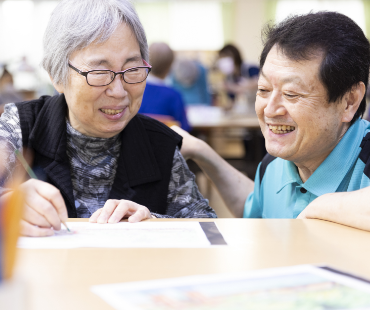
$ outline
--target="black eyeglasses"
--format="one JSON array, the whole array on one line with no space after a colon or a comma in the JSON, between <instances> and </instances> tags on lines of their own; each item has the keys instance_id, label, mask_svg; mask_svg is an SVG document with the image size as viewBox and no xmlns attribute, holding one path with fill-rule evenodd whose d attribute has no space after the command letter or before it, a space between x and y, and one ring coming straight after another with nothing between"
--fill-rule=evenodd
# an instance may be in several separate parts
<instances>
[{"instance_id":1,"label":"black eyeglasses","mask_svg":"<svg viewBox=\"0 0 370 310\"><path fill-rule=\"evenodd\" d=\"M145 66L141 66L137 67L129 68L123 71L116 72L111 70L92 70L85 72L82 71L73 66L71 63L68 63L69 67L71 68L81 75L86 77L87 84L91 86L106 86L113 82L113 81L117 75L121 74L123 80L128 84L135 84L143 82L147 77L152 68L150 64L143 60Z\"/></svg>"}]
</instances>

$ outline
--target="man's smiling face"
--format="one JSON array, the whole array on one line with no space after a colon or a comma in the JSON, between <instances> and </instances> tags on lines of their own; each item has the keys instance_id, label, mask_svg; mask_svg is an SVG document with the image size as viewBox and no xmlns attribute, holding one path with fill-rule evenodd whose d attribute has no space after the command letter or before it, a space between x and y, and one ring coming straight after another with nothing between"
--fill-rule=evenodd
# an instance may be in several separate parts
<instances>
[{"instance_id":1,"label":"man's smiling face","mask_svg":"<svg viewBox=\"0 0 370 310\"><path fill-rule=\"evenodd\" d=\"M322 162L334 148L348 127L348 123L342 123L342 115L345 108L345 104L334 102L328 103L328 92L318 76L323 54L319 53L309 60L297 61L287 58L280 49L274 46L268 54L259 78L256 102L256 111L262 131L266 141L266 149L271 155L304 165L308 163Z\"/></svg>"}]
</instances>

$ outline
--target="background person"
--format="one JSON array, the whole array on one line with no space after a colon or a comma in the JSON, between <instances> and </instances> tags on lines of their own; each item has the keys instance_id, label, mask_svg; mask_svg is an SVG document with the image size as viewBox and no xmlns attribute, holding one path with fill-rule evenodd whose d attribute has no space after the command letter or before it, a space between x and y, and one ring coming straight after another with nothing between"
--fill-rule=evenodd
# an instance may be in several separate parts
<instances>
[{"instance_id":1,"label":"background person","mask_svg":"<svg viewBox=\"0 0 370 310\"><path fill-rule=\"evenodd\" d=\"M165 84L165 80L170 71L174 58L174 54L171 48L165 43L158 42L150 45L149 50L149 56L152 69L150 75L148 76L143 98L139 113L159 115L169 116L180 123L182 129L189 131L190 129L186 114L183 100L180 93Z\"/></svg>"},{"instance_id":2,"label":"background person","mask_svg":"<svg viewBox=\"0 0 370 310\"><path fill-rule=\"evenodd\" d=\"M349 18L341 14L332 12L320 12L290 17L274 27L267 28L260 63L261 72L259 77L256 101L256 111L265 140L268 153L259 165L254 182L229 165L205 143L176 128L174 129L184 135L183 155L194 160L213 181L228 207L236 217L267 218L315 218L327 220L363 229L370 230L370 209L368 204L370 192L370 123L361 119L366 107L365 85L368 85L370 58L370 45L360 27Z\"/></svg>"},{"instance_id":3,"label":"background person","mask_svg":"<svg viewBox=\"0 0 370 310\"><path fill-rule=\"evenodd\" d=\"M60 95L52 97L45 96L33 101L6 105L5 111L0 120L0 137L2 149L8 152L6 165L9 179L15 167L14 149L32 148L34 155L34 166L40 180L31 179L20 186L26 192L26 206L22 223L22 233L31 236L53 235L53 229L61 229L61 221L71 217L90 217L90 222L115 223L128 216L130 223L153 217L217 217L199 192L194 179L179 151L182 138L164 125L145 116L137 115L145 88L145 81L150 69L148 58L148 48L144 30L132 5L126 0L62 0L54 10L45 33L43 67L47 71Z\"/></svg>"},{"instance_id":4,"label":"background person","mask_svg":"<svg viewBox=\"0 0 370 310\"><path fill-rule=\"evenodd\" d=\"M178 91L180 92L184 100L186 106L197 105L211 105L211 96L209 92L209 88L207 78L207 71L204 66L195 60L185 58L181 58L176 60L173 66L171 77L172 86Z\"/></svg>"},{"instance_id":5,"label":"background person","mask_svg":"<svg viewBox=\"0 0 370 310\"><path fill-rule=\"evenodd\" d=\"M244 62L239 51L236 46L230 44L226 44L219 52L219 58L217 62L217 66L220 71L224 74L226 78L223 87L227 92L229 97L234 101L236 96L240 94L244 94L250 92L256 93L257 88L257 83L259 72L259 68L256 66L250 65Z\"/></svg>"}]
</instances>

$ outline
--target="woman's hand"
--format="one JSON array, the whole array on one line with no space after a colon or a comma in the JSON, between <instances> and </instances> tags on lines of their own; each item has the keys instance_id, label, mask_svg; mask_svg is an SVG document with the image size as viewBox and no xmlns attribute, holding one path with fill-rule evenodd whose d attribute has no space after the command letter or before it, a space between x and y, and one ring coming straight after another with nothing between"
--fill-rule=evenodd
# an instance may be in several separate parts
<instances>
[{"instance_id":1,"label":"woman's hand","mask_svg":"<svg viewBox=\"0 0 370 310\"><path fill-rule=\"evenodd\" d=\"M68 215L64 200L58 189L52 185L45 182L33 179L31 179L21 185L20 188L25 194L25 207L22 220L21 221L21 234L27 236L49 236L54 234L54 230L61 230L61 220L65 222L68 218ZM10 193L3 196L3 199L7 199L7 196L12 194Z\"/></svg>"},{"instance_id":2,"label":"woman's hand","mask_svg":"<svg viewBox=\"0 0 370 310\"><path fill-rule=\"evenodd\" d=\"M134 202L126 200L115 200L111 199L106 202L103 208L98 209L97 211L93 213L88 222L94 223L98 223L102 224L109 223L117 223L124 218L128 218L128 221L132 223L141 221L145 219L153 218L148 209L144 206L138 204Z\"/></svg>"}]
</instances>

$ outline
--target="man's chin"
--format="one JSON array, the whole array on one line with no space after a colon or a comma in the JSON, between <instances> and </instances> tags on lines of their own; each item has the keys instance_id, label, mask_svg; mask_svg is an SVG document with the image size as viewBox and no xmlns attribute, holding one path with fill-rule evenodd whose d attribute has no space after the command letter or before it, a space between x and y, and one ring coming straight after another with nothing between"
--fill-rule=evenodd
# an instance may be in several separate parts
<instances>
[{"instance_id":1,"label":"man's chin","mask_svg":"<svg viewBox=\"0 0 370 310\"><path fill-rule=\"evenodd\" d=\"M289 151L284 148L274 147L270 147L266 146L266 149L268 153L272 156L277 157L284 159L289 160L290 156Z\"/></svg>"}]
</instances>

